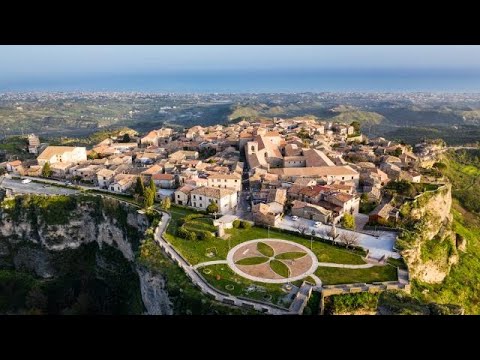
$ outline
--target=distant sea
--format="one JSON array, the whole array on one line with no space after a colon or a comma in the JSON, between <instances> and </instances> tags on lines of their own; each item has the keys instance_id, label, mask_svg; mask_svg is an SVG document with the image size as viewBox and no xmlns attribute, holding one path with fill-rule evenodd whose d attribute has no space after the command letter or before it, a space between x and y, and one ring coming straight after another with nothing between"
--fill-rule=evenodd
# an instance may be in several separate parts
<instances>
[{"instance_id":1,"label":"distant sea","mask_svg":"<svg viewBox=\"0 0 480 360\"><path fill-rule=\"evenodd\" d=\"M457 70L447 69L403 69L381 70L366 70L294 71L290 70L276 71L222 71L170 73L152 73L85 75L66 75L44 78L13 79L0 81L0 92L29 91L123 91L193 93L304 92L420 92L480 92L480 69Z\"/></svg>"}]
</instances>

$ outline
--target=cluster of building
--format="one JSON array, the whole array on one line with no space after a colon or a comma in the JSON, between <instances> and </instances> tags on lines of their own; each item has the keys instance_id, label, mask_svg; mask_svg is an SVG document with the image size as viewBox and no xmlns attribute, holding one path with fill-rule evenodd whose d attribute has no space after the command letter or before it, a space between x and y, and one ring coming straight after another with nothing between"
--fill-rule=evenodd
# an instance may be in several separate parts
<instances>
[{"instance_id":1,"label":"cluster of building","mask_svg":"<svg viewBox=\"0 0 480 360\"><path fill-rule=\"evenodd\" d=\"M157 187L157 200L169 196L176 204L204 210L212 203L216 203L221 214L233 214L238 208L240 191L248 191L248 209L257 223L275 226L285 213L326 223L335 223L346 213L355 214L359 212L360 194L365 193L369 201L381 202L382 189L389 181L403 179L420 183L421 175L415 170L419 160L409 147L380 138L369 140L357 132L353 126L304 118L274 119L255 122L241 121L232 125L197 126L178 132L168 128L154 130L142 137L131 136L128 142L122 142L125 138L109 138L97 144L90 151L83 147L47 146L32 163L12 162L6 164L8 170L22 175L39 176L45 163L49 164L54 178L86 184L117 193L131 193L138 176L149 182L151 178ZM36 136L29 135L29 150L37 151L41 145Z\"/></svg>"}]
</instances>

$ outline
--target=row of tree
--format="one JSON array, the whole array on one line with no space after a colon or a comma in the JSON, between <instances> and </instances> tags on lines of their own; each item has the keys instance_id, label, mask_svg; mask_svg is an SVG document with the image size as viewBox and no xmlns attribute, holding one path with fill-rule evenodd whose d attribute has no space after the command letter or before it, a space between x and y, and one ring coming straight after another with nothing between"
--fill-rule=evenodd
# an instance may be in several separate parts
<instances>
[{"instance_id":1,"label":"row of tree","mask_svg":"<svg viewBox=\"0 0 480 360\"><path fill-rule=\"evenodd\" d=\"M156 186L152 178L146 187L144 183L142 177L138 177L136 183L134 190L134 196L137 201L142 200L145 208L149 208L149 207L153 206L155 200L156 190Z\"/></svg>"}]
</instances>

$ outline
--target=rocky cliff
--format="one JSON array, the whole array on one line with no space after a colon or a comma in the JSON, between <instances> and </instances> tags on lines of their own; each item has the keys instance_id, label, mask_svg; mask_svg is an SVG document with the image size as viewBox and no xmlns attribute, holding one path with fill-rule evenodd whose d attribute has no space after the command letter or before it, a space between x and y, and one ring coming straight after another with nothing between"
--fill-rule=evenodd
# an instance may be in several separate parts
<instances>
[{"instance_id":1,"label":"rocky cliff","mask_svg":"<svg viewBox=\"0 0 480 360\"><path fill-rule=\"evenodd\" d=\"M74 298L78 300L77 293L90 293L92 298L102 297L91 289L105 287L105 302L100 301L93 306L100 313L129 313L172 314L172 305L165 287L165 280L161 275L152 273L146 268L137 263L135 257L145 232L150 222L146 215L138 212L135 208L110 198L87 196L19 196L3 201L0 216L0 269L8 269L32 274L41 279L49 279L55 283L69 274L68 289L75 293ZM82 285L76 285L79 278Z\"/></svg>"},{"instance_id":2,"label":"rocky cliff","mask_svg":"<svg viewBox=\"0 0 480 360\"><path fill-rule=\"evenodd\" d=\"M428 191L419 196L415 200L407 202L400 209L403 230L399 237L397 245L409 268L411 277L427 283L437 283L442 282L449 272L452 265L458 261L458 255L455 238L455 234L452 228L452 221L451 208L452 202L451 185L447 184L433 191Z\"/></svg>"}]
</instances>

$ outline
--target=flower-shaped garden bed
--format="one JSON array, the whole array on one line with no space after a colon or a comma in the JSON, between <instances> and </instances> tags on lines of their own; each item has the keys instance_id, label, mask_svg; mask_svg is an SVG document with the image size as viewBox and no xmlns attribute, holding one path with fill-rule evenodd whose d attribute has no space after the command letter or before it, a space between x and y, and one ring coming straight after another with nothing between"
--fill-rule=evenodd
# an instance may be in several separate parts
<instances>
[{"instance_id":1,"label":"flower-shaped garden bed","mask_svg":"<svg viewBox=\"0 0 480 360\"><path fill-rule=\"evenodd\" d=\"M307 248L295 242L277 239L260 239L246 242L238 245L229 252L227 259L230 267L236 272L244 277L257 281L280 283L295 280L307 276L315 271L317 264L316 256Z\"/></svg>"}]
</instances>

